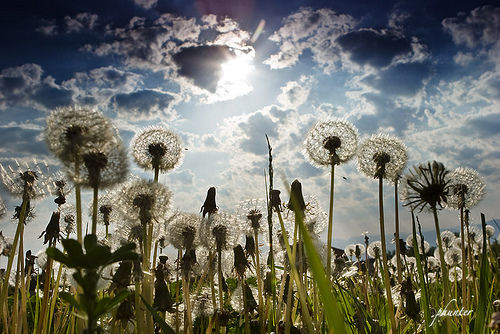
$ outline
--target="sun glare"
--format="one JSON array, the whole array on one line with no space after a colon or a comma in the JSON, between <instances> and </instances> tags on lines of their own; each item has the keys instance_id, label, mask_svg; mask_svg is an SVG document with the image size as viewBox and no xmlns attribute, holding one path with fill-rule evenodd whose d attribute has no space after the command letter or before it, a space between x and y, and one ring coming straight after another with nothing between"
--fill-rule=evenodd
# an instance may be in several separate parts
<instances>
[{"instance_id":1,"label":"sun glare","mask_svg":"<svg viewBox=\"0 0 500 334\"><path fill-rule=\"evenodd\" d=\"M236 54L233 58L221 65L222 75L217 85L216 94L219 100L225 100L234 98L249 93L253 88L248 81L248 78L254 69L253 62L254 52L241 52Z\"/></svg>"}]
</instances>

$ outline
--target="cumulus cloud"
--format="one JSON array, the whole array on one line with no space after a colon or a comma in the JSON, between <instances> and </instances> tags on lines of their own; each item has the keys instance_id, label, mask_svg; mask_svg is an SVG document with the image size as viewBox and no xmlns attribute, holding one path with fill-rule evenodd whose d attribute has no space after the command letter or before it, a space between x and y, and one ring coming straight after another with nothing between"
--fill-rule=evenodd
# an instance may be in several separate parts
<instances>
[{"instance_id":1,"label":"cumulus cloud","mask_svg":"<svg viewBox=\"0 0 500 334\"><path fill-rule=\"evenodd\" d=\"M159 0L134 0L134 3L137 5L142 7L146 9L150 9L156 5L158 1Z\"/></svg>"},{"instance_id":2,"label":"cumulus cloud","mask_svg":"<svg viewBox=\"0 0 500 334\"><path fill-rule=\"evenodd\" d=\"M313 81L311 77L303 76L297 81L293 81L287 82L285 86L281 88L281 94L277 98L278 102L282 105L284 109L296 109L307 101L311 89L312 81Z\"/></svg>"},{"instance_id":3,"label":"cumulus cloud","mask_svg":"<svg viewBox=\"0 0 500 334\"><path fill-rule=\"evenodd\" d=\"M97 24L98 16L97 14L90 13L86 12L78 13L75 17L65 16L64 19L67 33L80 32L84 30L90 30L94 29Z\"/></svg>"},{"instance_id":4,"label":"cumulus cloud","mask_svg":"<svg viewBox=\"0 0 500 334\"><path fill-rule=\"evenodd\" d=\"M178 73L183 76L192 79L197 86L205 89L213 93L216 91L218 82L222 75L222 69L221 65L233 57L229 47L221 45L203 45L184 48L173 56L173 59L179 68Z\"/></svg>"},{"instance_id":5,"label":"cumulus cloud","mask_svg":"<svg viewBox=\"0 0 500 334\"><path fill-rule=\"evenodd\" d=\"M39 156L37 157L49 156L48 149L42 135L43 129L40 127L35 127L31 125L19 124L8 124L0 127L0 141L3 143L9 143L9 145L3 145L0 149L0 157L28 157Z\"/></svg>"},{"instance_id":6,"label":"cumulus cloud","mask_svg":"<svg viewBox=\"0 0 500 334\"><path fill-rule=\"evenodd\" d=\"M375 67L384 67L390 64L395 57L405 55L412 52L411 41L400 35L390 31L385 30L381 31L377 31L373 29L363 29L350 32L339 37L337 41L344 51L348 53L350 60L360 65L369 65Z\"/></svg>"},{"instance_id":7,"label":"cumulus cloud","mask_svg":"<svg viewBox=\"0 0 500 334\"><path fill-rule=\"evenodd\" d=\"M49 76L42 79L43 71L40 65L36 64L25 64L20 66L3 69L0 75L0 108L4 109L10 106L33 106L45 109L51 109L60 106L72 104L72 98L73 92L55 83L55 79Z\"/></svg>"},{"instance_id":8,"label":"cumulus cloud","mask_svg":"<svg viewBox=\"0 0 500 334\"><path fill-rule=\"evenodd\" d=\"M446 18L441 22L445 30L446 31L451 34L454 42L459 45L465 45L472 48L480 44L485 45L496 43L500 40L500 7L493 7L488 5L473 9L469 14L461 13L456 17Z\"/></svg>"},{"instance_id":9,"label":"cumulus cloud","mask_svg":"<svg viewBox=\"0 0 500 334\"><path fill-rule=\"evenodd\" d=\"M300 56L307 50L311 52L314 60L325 73L330 73L335 69L340 59L339 55L340 49L336 41L337 37L350 31L355 24L355 20L351 16L337 13L329 9L322 9L314 10L310 8L303 8L296 12L285 18L282 27L271 36L270 40L276 43L279 48L279 52L271 56L263 62L268 65L273 69L287 68L295 65L298 61Z\"/></svg>"},{"instance_id":10,"label":"cumulus cloud","mask_svg":"<svg viewBox=\"0 0 500 334\"><path fill-rule=\"evenodd\" d=\"M112 104L114 109L120 114L131 114L138 119L151 118L157 117L161 115L170 119L175 118L175 112L171 109L176 100L176 96L170 93L153 90L140 90L135 92L118 94L112 98Z\"/></svg>"}]
</instances>

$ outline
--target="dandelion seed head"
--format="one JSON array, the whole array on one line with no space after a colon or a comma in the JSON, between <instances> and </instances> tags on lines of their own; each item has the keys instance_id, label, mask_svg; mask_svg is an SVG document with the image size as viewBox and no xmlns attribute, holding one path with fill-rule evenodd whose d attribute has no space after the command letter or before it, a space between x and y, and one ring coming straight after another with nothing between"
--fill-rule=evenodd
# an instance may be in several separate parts
<instances>
[{"instance_id":1,"label":"dandelion seed head","mask_svg":"<svg viewBox=\"0 0 500 334\"><path fill-rule=\"evenodd\" d=\"M444 255L445 261L450 267L461 265L462 261L462 252L460 248L453 247L445 251Z\"/></svg>"},{"instance_id":2,"label":"dandelion seed head","mask_svg":"<svg viewBox=\"0 0 500 334\"><path fill-rule=\"evenodd\" d=\"M435 161L413 166L401 181L402 186L401 193L401 197L404 205L409 206L414 210L420 208L420 212L427 205L430 209L444 206L447 202L449 186L449 172L443 164Z\"/></svg>"},{"instance_id":3,"label":"dandelion seed head","mask_svg":"<svg viewBox=\"0 0 500 334\"><path fill-rule=\"evenodd\" d=\"M450 174L450 179L449 186L450 188L447 205L451 208L457 209L461 208L465 208L469 209L473 207L482 199L484 192L485 184L478 172L471 168L467 168L459 167Z\"/></svg>"},{"instance_id":4,"label":"dandelion seed head","mask_svg":"<svg viewBox=\"0 0 500 334\"><path fill-rule=\"evenodd\" d=\"M144 219L149 220L155 224L163 224L169 217L168 213L170 209L172 195L166 186L155 182L138 179L132 179L116 191L115 207L120 217L119 228L121 228L123 222L129 222L133 225L143 221Z\"/></svg>"},{"instance_id":5,"label":"dandelion seed head","mask_svg":"<svg viewBox=\"0 0 500 334\"><path fill-rule=\"evenodd\" d=\"M450 269L448 274L450 282L457 282L462 280L463 271L462 270L460 267L455 266Z\"/></svg>"},{"instance_id":6,"label":"dandelion seed head","mask_svg":"<svg viewBox=\"0 0 500 334\"><path fill-rule=\"evenodd\" d=\"M138 166L147 170L157 169L163 172L170 170L181 164L183 156L183 145L181 139L173 132L165 127L157 126L152 126L144 129L137 133L131 141L132 153L134 160Z\"/></svg>"},{"instance_id":7,"label":"dandelion seed head","mask_svg":"<svg viewBox=\"0 0 500 334\"><path fill-rule=\"evenodd\" d=\"M28 162L20 162L14 158L10 163L0 164L0 177L1 181L7 190L14 196L29 199L41 199L52 192L52 174L46 161L33 160Z\"/></svg>"},{"instance_id":8,"label":"dandelion seed head","mask_svg":"<svg viewBox=\"0 0 500 334\"><path fill-rule=\"evenodd\" d=\"M66 165L72 164L78 159L80 159L83 152L90 151L97 149L106 143L113 141L114 131L110 121L100 112L92 108L72 106L74 107L65 107L56 109L47 117L46 122L45 137L49 147L50 151Z\"/></svg>"},{"instance_id":9,"label":"dandelion seed head","mask_svg":"<svg viewBox=\"0 0 500 334\"><path fill-rule=\"evenodd\" d=\"M83 163L81 163L77 172L72 168L66 168L68 175L75 183L85 187L102 188L113 186L126 180L129 170L128 160L126 151L120 139L116 139L116 141L106 144L97 149L91 151L87 151L82 154L82 159Z\"/></svg>"},{"instance_id":10,"label":"dandelion seed head","mask_svg":"<svg viewBox=\"0 0 500 334\"><path fill-rule=\"evenodd\" d=\"M440 269L440 259L433 256L428 256L427 259L428 266L430 271L435 272L439 271Z\"/></svg>"},{"instance_id":11,"label":"dandelion seed head","mask_svg":"<svg viewBox=\"0 0 500 334\"><path fill-rule=\"evenodd\" d=\"M358 158L358 170L369 177L374 178L382 177L382 178L394 181L397 180L400 174L406 165L408 158L407 148L406 147L401 140L395 137L383 134L378 134L372 136L365 140L359 145L357 154Z\"/></svg>"},{"instance_id":12,"label":"dandelion seed head","mask_svg":"<svg viewBox=\"0 0 500 334\"><path fill-rule=\"evenodd\" d=\"M321 207L319 200L314 196L310 195L306 195L304 199L305 206L304 213L304 222L310 233L316 236L320 235L324 231L328 225L328 215ZM288 209L284 209L283 217L286 230L293 234L295 222L295 216L292 210Z\"/></svg>"},{"instance_id":13,"label":"dandelion seed head","mask_svg":"<svg viewBox=\"0 0 500 334\"><path fill-rule=\"evenodd\" d=\"M240 202L237 207L236 216L243 232L248 235L253 235L254 229L259 233L267 232L267 223L264 219L264 213L267 213L267 207L265 199L249 199Z\"/></svg>"},{"instance_id":14,"label":"dandelion seed head","mask_svg":"<svg viewBox=\"0 0 500 334\"><path fill-rule=\"evenodd\" d=\"M200 294L192 297L193 303L193 311L192 309L193 318L202 317L208 318L214 315L214 310L212 301L210 288L205 287L202 288Z\"/></svg>"},{"instance_id":15,"label":"dandelion seed head","mask_svg":"<svg viewBox=\"0 0 500 334\"><path fill-rule=\"evenodd\" d=\"M450 231L446 230L442 232L441 233L441 240L444 247L449 248L453 245L452 244L456 237L454 233Z\"/></svg>"},{"instance_id":16,"label":"dandelion seed head","mask_svg":"<svg viewBox=\"0 0 500 334\"><path fill-rule=\"evenodd\" d=\"M352 158L356 152L358 141L357 129L350 123L344 120L329 120L322 122L318 122L309 132L306 137L304 144L305 148L304 153L313 165L318 166L328 166L332 164L340 164L346 162Z\"/></svg>"},{"instance_id":17,"label":"dandelion seed head","mask_svg":"<svg viewBox=\"0 0 500 334\"><path fill-rule=\"evenodd\" d=\"M486 225L486 233L487 239L492 238L494 236L495 232L495 227L491 225L487 224L489 225Z\"/></svg>"},{"instance_id":18,"label":"dandelion seed head","mask_svg":"<svg viewBox=\"0 0 500 334\"><path fill-rule=\"evenodd\" d=\"M199 243L198 234L201 219L198 214L186 213L180 212L172 219L166 228L167 230L166 236L169 243L178 250L182 249L187 250L197 247Z\"/></svg>"},{"instance_id":19,"label":"dandelion seed head","mask_svg":"<svg viewBox=\"0 0 500 334\"><path fill-rule=\"evenodd\" d=\"M9 256L13 246L12 243L14 242L8 237L4 236L2 231L0 231L0 255L6 256L7 257Z\"/></svg>"},{"instance_id":20,"label":"dandelion seed head","mask_svg":"<svg viewBox=\"0 0 500 334\"><path fill-rule=\"evenodd\" d=\"M222 249L232 249L239 241L241 231L238 229L238 225L236 217L224 212L216 212L202 219L199 231L199 238L203 245L208 248L219 247Z\"/></svg>"},{"instance_id":21,"label":"dandelion seed head","mask_svg":"<svg viewBox=\"0 0 500 334\"><path fill-rule=\"evenodd\" d=\"M6 207L2 198L0 196L0 218L6 214Z\"/></svg>"},{"instance_id":22,"label":"dandelion seed head","mask_svg":"<svg viewBox=\"0 0 500 334\"><path fill-rule=\"evenodd\" d=\"M382 252L382 246L381 241L377 240L378 241L371 242L368 246L367 251L369 256L373 258L377 258L381 256Z\"/></svg>"}]
</instances>

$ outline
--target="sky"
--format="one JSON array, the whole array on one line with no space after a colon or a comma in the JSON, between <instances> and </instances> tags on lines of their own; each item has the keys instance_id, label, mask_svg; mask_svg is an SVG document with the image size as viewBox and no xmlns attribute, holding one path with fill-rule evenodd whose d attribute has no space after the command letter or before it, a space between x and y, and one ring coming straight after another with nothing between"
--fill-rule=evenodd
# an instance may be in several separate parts
<instances>
[{"instance_id":1,"label":"sky","mask_svg":"<svg viewBox=\"0 0 500 334\"><path fill-rule=\"evenodd\" d=\"M268 165L266 133L272 147L276 187L284 192L283 179L301 181L304 194L317 196L325 211L328 207L329 170L312 166L303 152L303 142L308 131L317 121L332 118L345 118L358 129L360 140L378 132L398 136L408 146L408 166L432 160L443 162L447 168L468 167L477 169L486 184L484 199L472 211L473 224L480 223L479 213L484 212L488 221L500 218L500 37L500 3L496 1L365 1L157 0L63 1L3 1L0 7L0 162L46 160L55 172L59 163L49 151L43 135L46 118L54 108L77 105L97 108L110 118L127 146L134 134L149 125L163 125L179 134L185 146L183 165L159 178L173 193L173 207L198 213L209 187L216 186L219 210L232 211L241 200L265 197L265 171ZM352 241L363 242L361 234L367 230L374 240L379 235L377 182L358 173L355 159L337 167L334 218L334 245L341 247ZM27 229L27 246L38 250L43 244L37 237L45 228L55 207L52 197L35 203L36 216ZM0 194L9 212L0 219L0 230L11 238L16 230L11 213L20 200L2 189ZM388 184L385 188L386 231L389 236L394 232L394 188ZM442 229L458 229L458 213L444 209L440 212ZM411 232L409 210L400 207L401 229L404 235ZM419 216L424 231L433 231L432 215L422 212ZM131 174L150 179L153 175L137 167L131 159ZM90 201L90 194L85 192L83 200Z\"/></svg>"}]
</instances>

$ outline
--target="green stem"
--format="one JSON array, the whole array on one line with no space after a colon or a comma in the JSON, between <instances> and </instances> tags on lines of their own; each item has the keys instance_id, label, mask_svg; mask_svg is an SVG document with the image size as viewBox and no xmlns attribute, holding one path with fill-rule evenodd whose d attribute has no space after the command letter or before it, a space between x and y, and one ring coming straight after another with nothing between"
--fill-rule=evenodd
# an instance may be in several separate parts
<instances>
[{"instance_id":1,"label":"green stem","mask_svg":"<svg viewBox=\"0 0 500 334\"><path fill-rule=\"evenodd\" d=\"M265 330L264 329L264 323L265 325L263 314L264 316L264 307L262 291L262 281L260 263L258 236L258 231L259 230L255 229L253 230L254 234L254 238L256 254L255 256L256 260L256 273L257 279L258 295L258 299L259 307L258 305L259 315L259 323L261 331Z\"/></svg>"},{"instance_id":2,"label":"green stem","mask_svg":"<svg viewBox=\"0 0 500 334\"><path fill-rule=\"evenodd\" d=\"M5 278L3 284L2 291L0 299L0 306L2 309L2 317L4 329L8 328L7 317L8 310L7 307L7 296L9 284L9 279L11 272L12 268L13 260L15 256L16 250L20 235L24 234L23 233L24 227L24 222L29 201L28 199L23 199L21 206L21 210L18 223L15 234L11 252L9 255L8 260L6 271L4 276Z\"/></svg>"},{"instance_id":3,"label":"green stem","mask_svg":"<svg viewBox=\"0 0 500 334\"><path fill-rule=\"evenodd\" d=\"M386 245L385 234L384 220L383 197L383 178L379 176L379 205L380 227L381 239L383 263L384 284L385 286L387 297L387 301L391 326L392 333L397 333L396 320L395 322L394 309L392 299L390 283L388 273L388 265Z\"/></svg>"},{"instance_id":4,"label":"green stem","mask_svg":"<svg viewBox=\"0 0 500 334\"><path fill-rule=\"evenodd\" d=\"M79 158L75 157L75 190L76 212L77 234L77 239L82 245L83 243L82 224L82 218L81 195L81 188L79 182L79 171L80 165Z\"/></svg>"},{"instance_id":5,"label":"green stem","mask_svg":"<svg viewBox=\"0 0 500 334\"><path fill-rule=\"evenodd\" d=\"M328 223L327 246L327 261L326 266L327 264L326 272L328 279L331 280L331 273L332 251L332 245L333 223L333 218L334 196L334 183L335 169L335 165L333 162L331 165L330 192L329 208Z\"/></svg>"},{"instance_id":6,"label":"green stem","mask_svg":"<svg viewBox=\"0 0 500 334\"><path fill-rule=\"evenodd\" d=\"M400 244L399 239L400 241L399 226L399 211L398 190L398 182L399 181L395 180L394 185L395 210L395 233L396 253L397 273L398 283L401 284L402 280L402 271L400 257L401 252L400 248Z\"/></svg>"},{"instance_id":7,"label":"green stem","mask_svg":"<svg viewBox=\"0 0 500 334\"><path fill-rule=\"evenodd\" d=\"M460 209L460 216L461 236L462 236L461 240L462 262L462 269L463 271L461 283L462 301L462 307L467 310L468 309L467 300L467 291L466 287L467 277L467 268L466 261L465 244L464 235L465 237L464 224L464 209L462 206ZM466 334L467 321L467 317L463 316L462 319L462 334Z\"/></svg>"},{"instance_id":8,"label":"green stem","mask_svg":"<svg viewBox=\"0 0 500 334\"><path fill-rule=\"evenodd\" d=\"M92 234L96 235L97 223L97 211L98 205L98 188L97 186L93 188L93 199L92 218Z\"/></svg>"}]
</instances>

